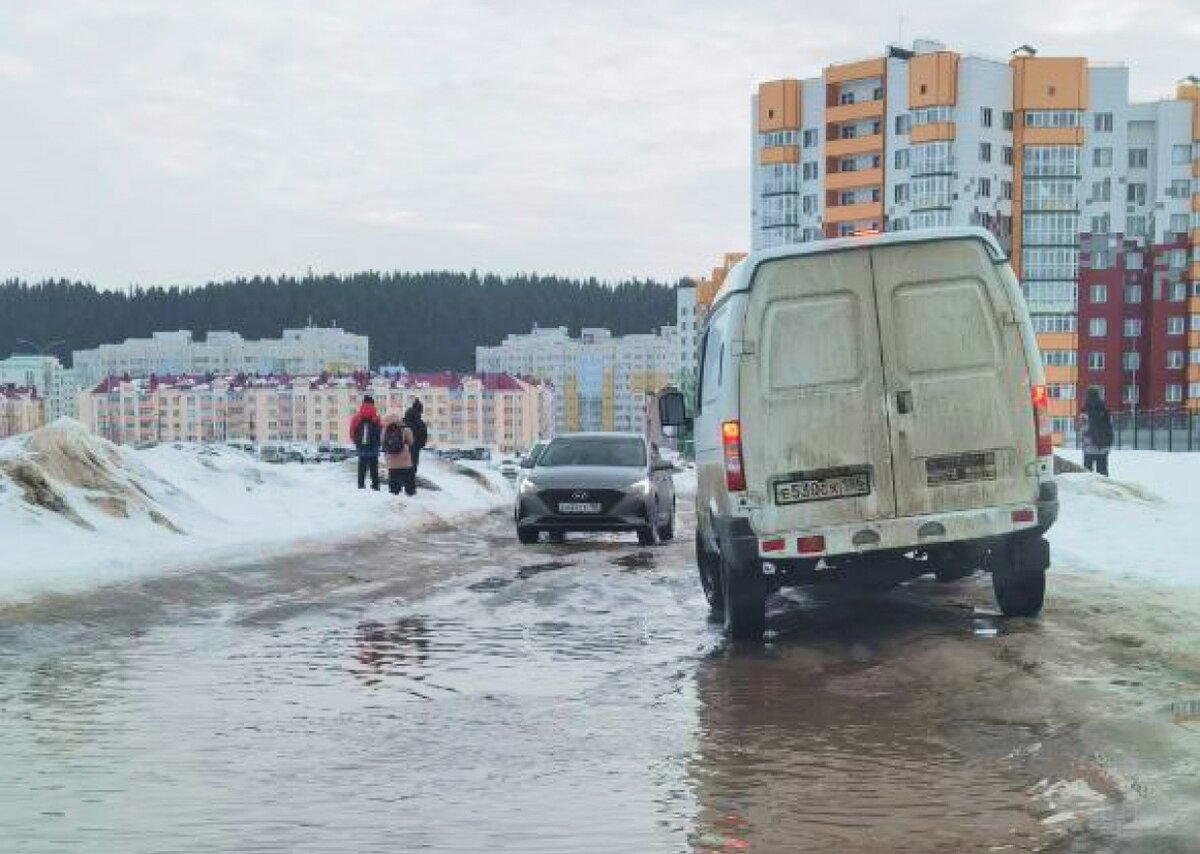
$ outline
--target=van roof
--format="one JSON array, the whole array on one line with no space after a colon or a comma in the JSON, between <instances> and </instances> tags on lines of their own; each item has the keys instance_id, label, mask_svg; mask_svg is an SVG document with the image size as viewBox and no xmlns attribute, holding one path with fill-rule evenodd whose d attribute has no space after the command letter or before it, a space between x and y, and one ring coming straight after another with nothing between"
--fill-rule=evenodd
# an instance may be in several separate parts
<instances>
[{"instance_id":1,"label":"van roof","mask_svg":"<svg viewBox=\"0 0 1200 854\"><path fill-rule=\"evenodd\" d=\"M712 302L714 308L729 294L747 290L755 270L762 262L786 258L818 255L842 251L960 239L976 239L984 242L990 254L998 261L1006 259L1006 254L992 233L982 227L945 227L825 239L802 244L790 244L754 251L732 268Z\"/></svg>"}]
</instances>

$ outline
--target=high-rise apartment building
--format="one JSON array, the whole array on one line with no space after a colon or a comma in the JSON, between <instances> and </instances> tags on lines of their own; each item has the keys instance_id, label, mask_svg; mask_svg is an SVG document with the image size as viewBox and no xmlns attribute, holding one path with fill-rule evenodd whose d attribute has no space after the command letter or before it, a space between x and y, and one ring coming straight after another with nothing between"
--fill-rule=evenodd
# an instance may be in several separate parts
<instances>
[{"instance_id":1,"label":"high-rise apartment building","mask_svg":"<svg viewBox=\"0 0 1200 854\"><path fill-rule=\"evenodd\" d=\"M917 41L910 50L892 46L878 57L828 66L818 78L764 82L753 99L752 245L756 248L848 235L864 230L902 230L953 225L978 225L990 229L1007 249L1025 292L1044 354L1056 433L1070 434L1083 392L1093 385L1104 392L1111 405L1200 406L1200 79L1183 79L1173 97L1143 104L1129 101L1129 68L1075 57L1045 57L1026 47L1004 60L960 54L932 41Z\"/></svg>"},{"instance_id":2,"label":"high-rise apartment building","mask_svg":"<svg viewBox=\"0 0 1200 854\"><path fill-rule=\"evenodd\" d=\"M148 377L154 375L207 374L291 374L348 373L367 370L369 366L369 343L366 336L352 334L338 328L307 327L300 329L284 329L279 339L247 340L236 332L210 330L203 341L194 340L190 331L155 332L150 338L134 339L73 352L73 367L82 386L93 385L110 376Z\"/></svg>"},{"instance_id":3,"label":"high-rise apartment building","mask_svg":"<svg viewBox=\"0 0 1200 854\"><path fill-rule=\"evenodd\" d=\"M535 328L528 335L509 335L500 345L476 347L476 369L481 372L499 372L531 377L551 385L556 389L555 421L557 432L605 430L642 432L645 428L647 397L675 381L673 371L680 364L678 330L668 326L663 334L638 334L614 337L608 329L584 328L578 338L572 338L566 327Z\"/></svg>"},{"instance_id":4,"label":"high-rise apartment building","mask_svg":"<svg viewBox=\"0 0 1200 854\"><path fill-rule=\"evenodd\" d=\"M33 389L42 403L44 421L49 422L61 417L73 417L75 413L75 396L78 390L74 372L65 368L57 357L51 355L17 354L0 361L0 384L9 384Z\"/></svg>"}]
</instances>

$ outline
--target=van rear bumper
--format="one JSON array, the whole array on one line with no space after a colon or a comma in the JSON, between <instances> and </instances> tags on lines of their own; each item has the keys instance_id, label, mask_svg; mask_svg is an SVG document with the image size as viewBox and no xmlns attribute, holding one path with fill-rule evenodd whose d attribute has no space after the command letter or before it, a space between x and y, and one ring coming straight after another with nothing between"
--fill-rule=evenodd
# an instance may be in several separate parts
<instances>
[{"instance_id":1,"label":"van rear bumper","mask_svg":"<svg viewBox=\"0 0 1200 854\"><path fill-rule=\"evenodd\" d=\"M758 533L757 556L766 560L807 559L885 551L904 551L960 542L982 540L999 537L1026 530L1045 530L1057 515L1057 495L1055 489L1053 498L1043 492L1040 501L987 508L956 511L782 532ZM824 537L824 551L799 551L799 539Z\"/></svg>"}]
</instances>

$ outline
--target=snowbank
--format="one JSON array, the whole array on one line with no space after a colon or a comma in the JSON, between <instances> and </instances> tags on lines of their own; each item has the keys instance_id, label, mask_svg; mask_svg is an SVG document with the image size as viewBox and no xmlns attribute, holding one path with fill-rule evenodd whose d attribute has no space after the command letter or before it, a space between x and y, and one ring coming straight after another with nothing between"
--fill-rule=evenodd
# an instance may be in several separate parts
<instances>
[{"instance_id":1,"label":"snowbank","mask_svg":"<svg viewBox=\"0 0 1200 854\"><path fill-rule=\"evenodd\" d=\"M1200 585L1200 530L1192 497L1200 477L1200 453L1173 453L1142 451L1115 451L1110 457L1111 479L1089 473L1063 474L1058 477L1061 505L1059 521L1049 534L1055 565L1135 579L1178 585ZM1080 455L1069 452L1063 455L1078 462Z\"/></svg>"},{"instance_id":2,"label":"snowbank","mask_svg":"<svg viewBox=\"0 0 1200 854\"><path fill-rule=\"evenodd\" d=\"M433 485L411 499L355 489L353 464L308 466L265 464L237 450L213 446L173 445L138 451L116 446L87 432L80 424L64 419L33 433L0 442L0 602L52 591L63 592L250 554L285 551L312 542L343 539L388 525L416 526L500 507L510 501L511 487L496 473L486 470L469 471L434 459L422 460L421 476Z\"/></svg>"}]
</instances>

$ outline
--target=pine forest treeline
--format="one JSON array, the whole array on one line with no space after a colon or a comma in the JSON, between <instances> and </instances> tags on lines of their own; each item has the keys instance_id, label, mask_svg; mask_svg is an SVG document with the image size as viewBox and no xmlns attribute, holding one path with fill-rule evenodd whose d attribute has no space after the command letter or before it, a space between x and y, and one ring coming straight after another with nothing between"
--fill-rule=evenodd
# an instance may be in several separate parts
<instances>
[{"instance_id":1,"label":"pine forest treeline","mask_svg":"<svg viewBox=\"0 0 1200 854\"><path fill-rule=\"evenodd\" d=\"M0 357L31 349L21 338L69 359L70 351L167 330L189 329L199 336L210 330L231 330L253 339L278 337L282 329L308 325L335 325L370 338L372 366L401 362L413 371L473 370L475 345L499 343L508 333L526 333L534 326L568 326L575 335L581 327L608 327L616 334L647 332L674 321L674 289L654 282L637 280L610 284L556 277L479 275L473 272L386 273L368 272L349 275L239 279L192 288L137 288L104 291L91 285L60 280L31 284L11 280L0 285Z\"/></svg>"}]
</instances>

